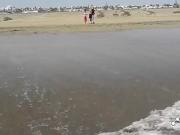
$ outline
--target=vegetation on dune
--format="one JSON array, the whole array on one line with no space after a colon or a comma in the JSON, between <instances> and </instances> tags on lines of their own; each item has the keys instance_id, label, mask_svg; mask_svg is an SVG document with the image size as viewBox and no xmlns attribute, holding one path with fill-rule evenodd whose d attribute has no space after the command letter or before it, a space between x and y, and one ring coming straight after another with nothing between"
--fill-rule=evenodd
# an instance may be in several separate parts
<instances>
[{"instance_id":1,"label":"vegetation on dune","mask_svg":"<svg viewBox=\"0 0 180 135\"><path fill-rule=\"evenodd\" d=\"M131 13L128 11L122 10L122 12L121 16L131 16Z\"/></svg>"},{"instance_id":2,"label":"vegetation on dune","mask_svg":"<svg viewBox=\"0 0 180 135\"><path fill-rule=\"evenodd\" d=\"M175 14L180 13L180 11L174 11L173 13Z\"/></svg>"},{"instance_id":3,"label":"vegetation on dune","mask_svg":"<svg viewBox=\"0 0 180 135\"><path fill-rule=\"evenodd\" d=\"M113 14L113 16L117 17L118 16L120 15L116 12L118 11L115 11Z\"/></svg>"},{"instance_id":4,"label":"vegetation on dune","mask_svg":"<svg viewBox=\"0 0 180 135\"><path fill-rule=\"evenodd\" d=\"M101 18L105 17L104 13L102 11L98 11L97 16L97 18Z\"/></svg>"},{"instance_id":5,"label":"vegetation on dune","mask_svg":"<svg viewBox=\"0 0 180 135\"><path fill-rule=\"evenodd\" d=\"M3 21L6 21L13 20L13 19L9 17L5 17L4 16Z\"/></svg>"},{"instance_id":6,"label":"vegetation on dune","mask_svg":"<svg viewBox=\"0 0 180 135\"><path fill-rule=\"evenodd\" d=\"M149 16L150 15L154 15L156 13L153 11L147 10Z\"/></svg>"}]
</instances>

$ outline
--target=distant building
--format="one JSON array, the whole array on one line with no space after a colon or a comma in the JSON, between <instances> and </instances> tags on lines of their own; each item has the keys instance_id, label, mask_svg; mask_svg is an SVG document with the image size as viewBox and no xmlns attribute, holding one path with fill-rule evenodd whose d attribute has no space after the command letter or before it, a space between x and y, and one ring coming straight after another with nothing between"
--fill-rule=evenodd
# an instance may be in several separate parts
<instances>
[{"instance_id":1,"label":"distant building","mask_svg":"<svg viewBox=\"0 0 180 135\"><path fill-rule=\"evenodd\" d=\"M90 8L94 7L97 11L108 10L131 10L142 9L146 10L151 9L170 8L179 8L180 6L177 0L175 0L174 5L168 4L159 5L159 4L141 5L142 6L136 5L128 5L124 6L119 4L117 5L108 5L106 1L106 4L103 6L95 6L91 5L85 6L80 6L62 7L51 7L47 8L37 7L31 7L17 8L13 6L9 5L8 6L4 8L0 8L0 12L1 14L14 13L22 13L26 14L39 13L58 12L81 12L85 10L83 9L87 9L88 12Z\"/></svg>"},{"instance_id":2,"label":"distant building","mask_svg":"<svg viewBox=\"0 0 180 135\"><path fill-rule=\"evenodd\" d=\"M21 13L27 14L38 13L38 11L24 11Z\"/></svg>"},{"instance_id":3,"label":"distant building","mask_svg":"<svg viewBox=\"0 0 180 135\"><path fill-rule=\"evenodd\" d=\"M122 10L123 8L123 6L119 5L115 5L115 10Z\"/></svg>"},{"instance_id":4,"label":"distant building","mask_svg":"<svg viewBox=\"0 0 180 135\"><path fill-rule=\"evenodd\" d=\"M41 7L37 9L38 13L47 13L48 11L48 9L42 8Z\"/></svg>"},{"instance_id":5,"label":"distant building","mask_svg":"<svg viewBox=\"0 0 180 135\"><path fill-rule=\"evenodd\" d=\"M9 13L13 13L13 12L16 8L14 6L8 5L8 6L4 8L4 11Z\"/></svg>"}]
</instances>

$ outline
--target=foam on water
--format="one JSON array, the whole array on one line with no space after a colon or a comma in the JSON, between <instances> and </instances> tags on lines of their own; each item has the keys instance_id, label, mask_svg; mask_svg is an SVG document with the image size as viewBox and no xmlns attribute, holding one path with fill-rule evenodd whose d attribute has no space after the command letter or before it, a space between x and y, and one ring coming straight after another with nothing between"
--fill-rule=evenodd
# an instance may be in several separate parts
<instances>
[{"instance_id":1,"label":"foam on water","mask_svg":"<svg viewBox=\"0 0 180 135\"><path fill-rule=\"evenodd\" d=\"M130 126L126 127L119 131L111 133L103 133L98 135L179 135L180 133L180 123L178 119L180 118L180 101L178 101L171 107L167 107L166 109L162 110L156 110L151 112L149 116L136 122L133 122ZM175 122L175 125L172 125L173 122Z\"/></svg>"}]
</instances>

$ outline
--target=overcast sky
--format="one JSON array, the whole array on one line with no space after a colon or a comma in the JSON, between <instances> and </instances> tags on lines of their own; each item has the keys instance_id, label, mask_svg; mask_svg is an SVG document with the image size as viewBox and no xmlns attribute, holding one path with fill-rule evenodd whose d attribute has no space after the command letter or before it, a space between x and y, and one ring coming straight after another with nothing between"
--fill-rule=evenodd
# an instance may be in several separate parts
<instances>
[{"instance_id":1,"label":"overcast sky","mask_svg":"<svg viewBox=\"0 0 180 135\"><path fill-rule=\"evenodd\" d=\"M92 5L90 4L97 5L103 5L107 2L109 4L118 4L125 5L134 4L138 5L145 4L149 4L160 3L158 4L167 3L174 3L175 0L0 0L0 7L4 7L5 6L10 5L18 7L33 6L49 7L51 6L55 7L60 6L82 5Z\"/></svg>"}]
</instances>

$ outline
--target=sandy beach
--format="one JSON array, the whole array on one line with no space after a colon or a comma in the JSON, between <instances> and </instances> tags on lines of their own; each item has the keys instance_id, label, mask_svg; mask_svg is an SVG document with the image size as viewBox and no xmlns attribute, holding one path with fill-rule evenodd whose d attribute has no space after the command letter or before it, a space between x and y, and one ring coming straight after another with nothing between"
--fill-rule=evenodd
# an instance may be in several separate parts
<instances>
[{"instance_id":1,"label":"sandy beach","mask_svg":"<svg viewBox=\"0 0 180 135\"><path fill-rule=\"evenodd\" d=\"M26 14L18 14L0 15L0 32L81 32L86 31L84 32L95 31L117 31L129 29L154 28L162 28L167 27L165 28L171 27L169 28L176 27L180 27L180 13L174 13L174 11L180 11L180 9L173 8L171 9L152 9L148 11L140 9L136 10L131 10L127 11L130 12L131 16L122 16L122 11L117 11L116 13L120 16L114 16L112 15L116 12L114 11L103 11L105 17L101 18L96 17L96 24L94 25L89 25L91 24L85 25L83 23L83 19L82 14L84 13L78 12L68 12L60 13ZM3 18L8 16L14 20L7 21L3 21ZM97 16L97 11L96 14Z\"/></svg>"}]
</instances>

